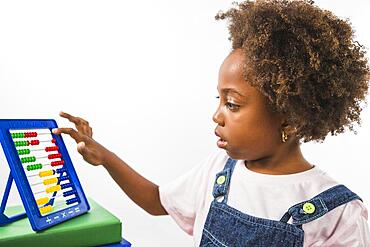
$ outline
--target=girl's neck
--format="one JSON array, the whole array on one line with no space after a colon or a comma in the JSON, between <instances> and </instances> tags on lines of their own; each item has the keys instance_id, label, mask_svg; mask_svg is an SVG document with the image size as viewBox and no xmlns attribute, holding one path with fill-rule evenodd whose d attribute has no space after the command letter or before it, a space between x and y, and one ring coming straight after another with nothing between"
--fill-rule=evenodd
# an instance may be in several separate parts
<instances>
[{"instance_id":1,"label":"girl's neck","mask_svg":"<svg viewBox=\"0 0 370 247\"><path fill-rule=\"evenodd\" d=\"M251 161L245 160L245 166L250 170L259 173L274 175L284 175L297 173L309 170L313 167L302 155L299 143L292 140L291 141L282 145L273 155L256 160Z\"/></svg>"}]
</instances>

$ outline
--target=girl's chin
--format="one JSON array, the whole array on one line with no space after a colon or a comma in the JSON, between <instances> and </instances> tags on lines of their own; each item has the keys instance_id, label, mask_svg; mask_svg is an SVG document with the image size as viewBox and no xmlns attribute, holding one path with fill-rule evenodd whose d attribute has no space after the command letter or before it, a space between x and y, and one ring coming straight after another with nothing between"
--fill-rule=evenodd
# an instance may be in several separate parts
<instances>
[{"instance_id":1,"label":"girl's chin","mask_svg":"<svg viewBox=\"0 0 370 247\"><path fill-rule=\"evenodd\" d=\"M225 149L226 152L229 157L235 160L247 160L247 157L246 159L245 155L239 153L233 152L233 151L229 149Z\"/></svg>"}]
</instances>

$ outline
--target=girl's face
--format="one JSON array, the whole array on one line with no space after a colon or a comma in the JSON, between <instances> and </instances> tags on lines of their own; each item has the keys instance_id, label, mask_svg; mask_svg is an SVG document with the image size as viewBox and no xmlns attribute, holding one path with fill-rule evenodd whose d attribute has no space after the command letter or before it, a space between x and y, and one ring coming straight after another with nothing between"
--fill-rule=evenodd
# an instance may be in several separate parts
<instances>
[{"instance_id":1,"label":"girl's face","mask_svg":"<svg viewBox=\"0 0 370 247\"><path fill-rule=\"evenodd\" d=\"M218 89L220 101L219 106L213 117L214 122L218 124L214 132L221 138L217 143L219 147L225 149L228 154L231 158L250 161L264 159L272 156L282 143L281 138L281 130L282 118L271 111L267 104L267 99L256 89L248 84L243 77L244 54L240 48L230 53L221 66L219 73Z\"/></svg>"}]
</instances>

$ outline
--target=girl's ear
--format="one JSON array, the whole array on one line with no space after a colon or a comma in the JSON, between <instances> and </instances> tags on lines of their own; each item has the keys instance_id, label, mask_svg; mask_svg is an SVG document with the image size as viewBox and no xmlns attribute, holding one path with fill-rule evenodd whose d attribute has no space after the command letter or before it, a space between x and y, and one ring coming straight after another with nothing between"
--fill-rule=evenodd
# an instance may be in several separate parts
<instances>
[{"instance_id":1,"label":"girl's ear","mask_svg":"<svg viewBox=\"0 0 370 247\"><path fill-rule=\"evenodd\" d=\"M285 131L284 132L288 135L288 139L290 137L296 136L295 135L297 131L297 128L291 125L285 120L284 119L281 125L281 129Z\"/></svg>"}]
</instances>

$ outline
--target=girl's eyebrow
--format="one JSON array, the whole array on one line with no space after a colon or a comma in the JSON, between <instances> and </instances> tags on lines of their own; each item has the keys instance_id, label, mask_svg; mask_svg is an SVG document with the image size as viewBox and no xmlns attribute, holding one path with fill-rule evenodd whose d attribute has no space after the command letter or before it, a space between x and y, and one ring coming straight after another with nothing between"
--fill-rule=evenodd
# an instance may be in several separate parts
<instances>
[{"instance_id":1,"label":"girl's eyebrow","mask_svg":"<svg viewBox=\"0 0 370 247\"><path fill-rule=\"evenodd\" d=\"M221 93L225 95L232 94L236 94L240 96L241 97L245 98L246 96L241 93L240 92L233 88L223 88L221 91Z\"/></svg>"}]
</instances>

